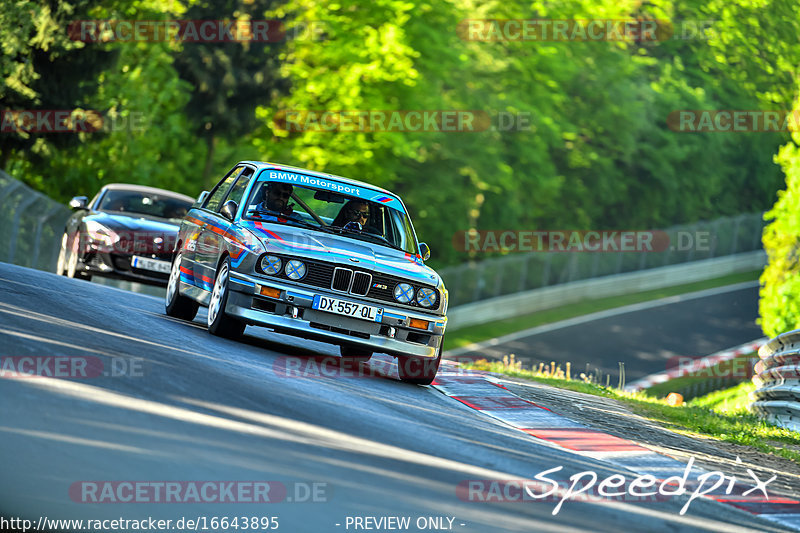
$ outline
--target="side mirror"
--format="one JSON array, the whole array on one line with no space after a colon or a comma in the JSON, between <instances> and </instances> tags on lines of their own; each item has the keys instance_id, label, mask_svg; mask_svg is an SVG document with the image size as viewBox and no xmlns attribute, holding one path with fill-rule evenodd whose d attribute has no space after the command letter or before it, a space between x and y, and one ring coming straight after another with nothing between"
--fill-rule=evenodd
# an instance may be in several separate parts
<instances>
[{"instance_id":1,"label":"side mirror","mask_svg":"<svg viewBox=\"0 0 800 533\"><path fill-rule=\"evenodd\" d=\"M429 246L425 243L419 243L420 252L422 257L422 261L427 261L430 257L430 250Z\"/></svg>"},{"instance_id":2,"label":"side mirror","mask_svg":"<svg viewBox=\"0 0 800 533\"><path fill-rule=\"evenodd\" d=\"M87 209L88 203L88 198L85 196L76 196L71 199L69 203L70 208L74 209L83 210Z\"/></svg>"},{"instance_id":3,"label":"side mirror","mask_svg":"<svg viewBox=\"0 0 800 533\"><path fill-rule=\"evenodd\" d=\"M227 219L232 222L233 221L238 210L238 205L234 200L230 200L225 203L220 211L220 214Z\"/></svg>"},{"instance_id":4,"label":"side mirror","mask_svg":"<svg viewBox=\"0 0 800 533\"><path fill-rule=\"evenodd\" d=\"M196 205L202 204L208 196L209 195L209 191L202 191L197 198L195 204Z\"/></svg>"}]
</instances>

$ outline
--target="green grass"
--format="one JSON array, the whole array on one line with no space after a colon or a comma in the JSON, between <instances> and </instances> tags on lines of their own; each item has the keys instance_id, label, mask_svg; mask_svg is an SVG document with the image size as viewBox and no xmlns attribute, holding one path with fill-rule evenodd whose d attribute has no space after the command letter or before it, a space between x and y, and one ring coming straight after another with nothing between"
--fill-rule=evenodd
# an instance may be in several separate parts
<instances>
[{"instance_id":1,"label":"green grass","mask_svg":"<svg viewBox=\"0 0 800 533\"><path fill-rule=\"evenodd\" d=\"M569 366L542 366L532 370L525 370L513 357L500 362L478 361L472 364L461 364L464 368L490 371L543 383L557 387L614 399L623 402L635 413L656 422L667 429L696 438L714 439L752 447L766 453L774 454L800 463L800 453L780 445L800 446L800 433L768 424L754 415L746 411L745 407L749 401L747 395L752 389L752 383L743 383L731 389L715 392L680 406L667 405L666 400L648 396L642 393L630 393L590 383L590 376L578 375L579 379L570 379Z\"/></svg>"},{"instance_id":2,"label":"green grass","mask_svg":"<svg viewBox=\"0 0 800 533\"><path fill-rule=\"evenodd\" d=\"M624 399L637 414L659 423L666 428L695 437L705 437L752 447L764 452L784 457L800 463L800 453L792 449L771 445L768 441L778 444L783 443L795 446L800 446L800 434L790 430L771 425L742 408L723 411L700 406L699 402L702 398L696 400L687 405L676 407L668 406L664 401L643 397ZM746 404L748 400L740 398L734 402L740 405ZM734 388L746 389L748 384L744 383ZM722 395L727 391L718 391L712 394Z\"/></svg>"},{"instance_id":3,"label":"green grass","mask_svg":"<svg viewBox=\"0 0 800 533\"><path fill-rule=\"evenodd\" d=\"M746 411L747 407L751 401L749 394L757 389L755 385L752 381L746 381L727 389L712 392L704 396L695 399L689 402L690 406L709 409L722 413Z\"/></svg>"},{"instance_id":4,"label":"green grass","mask_svg":"<svg viewBox=\"0 0 800 533\"><path fill-rule=\"evenodd\" d=\"M709 280L631 294L585 301L508 319L496 321L455 330L448 330L446 337L447 349L457 348L541 325L618 307L732 284L748 281L757 280L761 274L761 270L734 274Z\"/></svg>"},{"instance_id":5,"label":"green grass","mask_svg":"<svg viewBox=\"0 0 800 533\"><path fill-rule=\"evenodd\" d=\"M688 398L688 393L695 386L694 394L701 394L710 392L722 377L725 381L722 385L727 388L732 387L738 382L749 381L748 370L751 366L752 361L758 359L756 352L750 352L707 368L695 371L691 374L675 378L665 382L653 385L643 391L646 395L656 397L663 397L672 392L677 392Z\"/></svg>"}]
</instances>

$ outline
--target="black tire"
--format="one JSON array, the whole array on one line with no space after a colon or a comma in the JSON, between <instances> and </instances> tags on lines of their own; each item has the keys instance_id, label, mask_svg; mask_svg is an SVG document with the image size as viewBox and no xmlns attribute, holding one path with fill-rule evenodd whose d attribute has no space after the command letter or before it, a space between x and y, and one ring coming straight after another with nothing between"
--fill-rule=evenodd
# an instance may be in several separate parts
<instances>
[{"instance_id":1,"label":"black tire","mask_svg":"<svg viewBox=\"0 0 800 533\"><path fill-rule=\"evenodd\" d=\"M79 232L70 240L67 234L64 234L67 238L65 253L64 275L71 278L79 279L83 279L87 281L91 281L92 275L78 270L79 260L80 232Z\"/></svg>"},{"instance_id":2,"label":"black tire","mask_svg":"<svg viewBox=\"0 0 800 533\"><path fill-rule=\"evenodd\" d=\"M167 315L176 318L190 321L194 319L198 311L199 304L193 300L180 294L180 266L182 257L182 253L178 252L174 258L165 296L165 311Z\"/></svg>"},{"instance_id":3,"label":"black tire","mask_svg":"<svg viewBox=\"0 0 800 533\"><path fill-rule=\"evenodd\" d=\"M354 345L340 345L340 354L343 360L358 362L366 362L370 360L374 352L371 350Z\"/></svg>"},{"instance_id":4,"label":"black tire","mask_svg":"<svg viewBox=\"0 0 800 533\"><path fill-rule=\"evenodd\" d=\"M228 286L230 267L230 260L226 257L220 264L218 268L208 312L208 329L211 334L218 336L233 339L240 337L245 330L246 324L230 316L225 312L228 296Z\"/></svg>"},{"instance_id":5,"label":"black tire","mask_svg":"<svg viewBox=\"0 0 800 533\"><path fill-rule=\"evenodd\" d=\"M56 273L59 275L66 276L67 249L68 246L69 236L67 232L65 232L62 237L56 268Z\"/></svg>"},{"instance_id":6,"label":"black tire","mask_svg":"<svg viewBox=\"0 0 800 533\"><path fill-rule=\"evenodd\" d=\"M401 381L411 384L422 385L430 385L435 378L441 361L441 357L443 349L443 339L441 340L435 359L410 356L397 356L398 375Z\"/></svg>"}]
</instances>

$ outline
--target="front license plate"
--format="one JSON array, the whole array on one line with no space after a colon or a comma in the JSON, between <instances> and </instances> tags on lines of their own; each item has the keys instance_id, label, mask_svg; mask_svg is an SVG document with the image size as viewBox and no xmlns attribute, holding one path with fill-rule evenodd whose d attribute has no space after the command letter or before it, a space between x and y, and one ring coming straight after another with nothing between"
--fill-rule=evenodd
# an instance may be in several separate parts
<instances>
[{"instance_id":1,"label":"front license plate","mask_svg":"<svg viewBox=\"0 0 800 533\"><path fill-rule=\"evenodd\" d=\"M169 262L136 256L132 257L131 265L136 268L169 274L171 270L171 266Z\"/></svg>"},{"instance_id":2,"label":"front license plate","mask_svg":"<svg viewBox=\"0 0 800 533\"><path fill-rule=\"evenodd\" d=\"M318 295L313 298L312 308L318 310L345 316L371 321L379 322L382 318L382 308L351 302L344 300Z\"/></svg>"}]
</instances>

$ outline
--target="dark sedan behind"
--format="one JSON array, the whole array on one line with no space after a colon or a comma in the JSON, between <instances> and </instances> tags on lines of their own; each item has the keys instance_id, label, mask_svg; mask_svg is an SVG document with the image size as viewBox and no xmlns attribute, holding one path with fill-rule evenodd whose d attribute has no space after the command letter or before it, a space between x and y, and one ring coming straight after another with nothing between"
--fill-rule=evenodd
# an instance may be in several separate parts
<instances>
[{"instance_id":1,"label":"dark sedan behind","mask_svg":"<svg viewBox=\"0 0 800 533\"><path fill-rule=\"evenodd\" d=\"M167 285L175 242L181 220L195 201L191 197L158 188L123 184L110 184L103 187L90 202L87 197L75 197L69 204L76 212L67 220L58 260L57 273L72 277L90 279L94 275L158 285Z\"/></svg>"}]
</instances>

